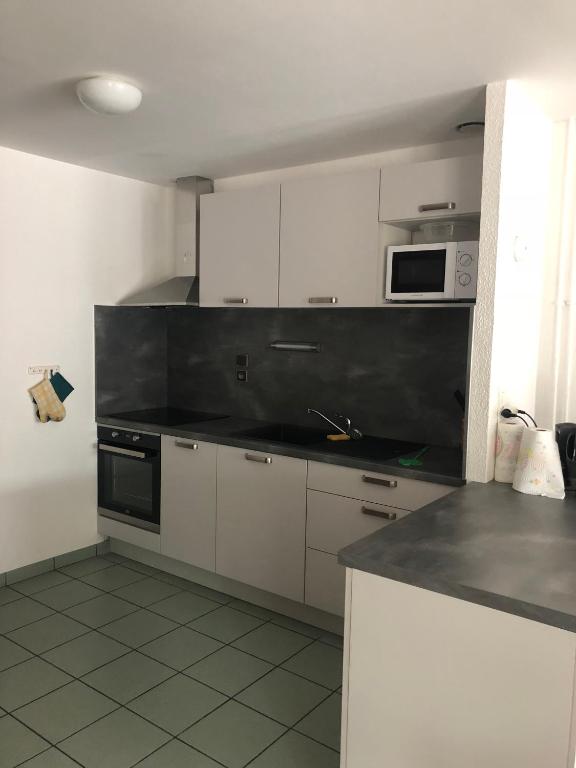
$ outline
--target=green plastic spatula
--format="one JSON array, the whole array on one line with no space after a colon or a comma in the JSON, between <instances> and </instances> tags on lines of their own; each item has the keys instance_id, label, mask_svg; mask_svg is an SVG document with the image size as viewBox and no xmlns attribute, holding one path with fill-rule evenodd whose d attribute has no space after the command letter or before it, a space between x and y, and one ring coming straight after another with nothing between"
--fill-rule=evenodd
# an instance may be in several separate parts
<instances>
[{"instance_id":1,"label":"green plastic spatula","mask_svg":"<svg viewBox=\"0 0 576 768\"><path fill-rule=\"evenodd\" d=\"M412 457L402 457L398 459L399 464L404 467L411 467L422 466L423 462L419 459L429 448L429 446L426 446L417 453Z\"/></svg>"}]
</instances>

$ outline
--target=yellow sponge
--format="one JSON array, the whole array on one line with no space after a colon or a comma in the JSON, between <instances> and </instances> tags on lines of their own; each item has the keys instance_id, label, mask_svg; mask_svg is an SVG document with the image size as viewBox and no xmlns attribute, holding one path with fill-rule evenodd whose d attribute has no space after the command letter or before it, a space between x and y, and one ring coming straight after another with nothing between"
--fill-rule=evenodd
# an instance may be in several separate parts
<instances>
[{"instance_id":1,"label":"yellow sponge","mask_svg":"<svg viewBox=\"0 0 576 768\"><path fill-rule=\"evenodd\" d=\"M351 439L349 435L347 434L340 433L338 434L331 434L327 435L327 439L331 441L346 441Z\"/></svg>"}]
</instances>

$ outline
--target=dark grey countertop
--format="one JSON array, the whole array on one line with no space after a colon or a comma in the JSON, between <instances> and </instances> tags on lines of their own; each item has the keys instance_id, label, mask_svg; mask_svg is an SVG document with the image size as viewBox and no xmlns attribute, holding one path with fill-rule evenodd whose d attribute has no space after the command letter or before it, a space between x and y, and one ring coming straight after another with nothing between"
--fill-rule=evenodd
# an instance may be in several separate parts
<instances>
[{"instance_id":1,"label":"dark grey countertop","mask_svg":"<svg viewBox=\"0 0 576 768\"><path fill-rule=\"evenodd\" d=\"M377 441L352 441L336 443L329 442L305 446L238 437L237 433L265 425L265 422L233 417L182 425L172 427L126 420L111 416L96 416L97 423L106 426L119 426L124 428L199 440L311 460L376 472L381 472L425 481L457 486L463 485L461 452L457 449L431 446L422 457L422 467L410 468L401 467L397 459L379 460Z\"/></svg>"},{"instance_id":2,"label":"dark grey countertop","mask_svg":"<svg viewBox=\"0 0 576 768\"><path fill-rule=\"evenodd\" d=\"M492 482L487 484L472 483L347 547L338 554L340 563L349 567L454 597L576 633L576 495L562 501L521 494L509 486Z\"/></svg>"}]
</instances>

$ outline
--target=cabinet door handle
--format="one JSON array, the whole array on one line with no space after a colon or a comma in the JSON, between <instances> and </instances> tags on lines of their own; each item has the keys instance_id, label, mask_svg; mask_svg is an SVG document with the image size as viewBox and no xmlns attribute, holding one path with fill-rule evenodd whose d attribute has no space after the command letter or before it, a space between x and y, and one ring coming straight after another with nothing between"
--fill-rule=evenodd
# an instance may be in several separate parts
<instances>
[{"instance_id":1,"label":"cabinet door handle","mask_svg":"<svg viewBox=\"0 0 576 768\"><path fill-rule=\"evenodd\" d=\"M392 480L364 475L362 475L362 481L366 483L384 486L390 488L395 488L399 485L396 480Z\"/></svg>"},{"instance_id":2,"label":"cabinet door handle","mask_svg":"<svg viewBox=\"0 0 576 768\"><path fill-rule=\"evenodd\" d=\"M267 464L271 464L273 458L254 454L245 453L245 460L252 461Z\"/></svg>"},{"instance_id":3,"label":"cabinet door handle","mask_svg":"<svg viewBox=\"0 0 576 768\"><path fill-rule=\"evenodd\" d=\"M457 207L455 202L442 202L440 203L435 203L419 205L418 210L420 212L424 212L442 210L453 210Z\"/></svg>"},{"instance_id":4,"label":"cabinet door handle","mask_svg":"<svg viewBox=\"0 0 576 768\"><path fill-rule=\"evenodd\" d=\"M397 513L374 509L365 506L361 506L361 512L366 515L377 517L392 521L397 519Z\"/></svg>"},{"instance_id":5,"label":"cabinet door handle","mask_svg":"<svg viewBox=\"0 0 576 768\"><path fill-rule=\"evenodd\" d=\"M222 301L226 304L237 304L244 305L248 304L248 299L244 297L225 297Z\"/></svg>"},{"instance_id":6,"label":"cabinet door handle","mask_svg":"<svg viewBox=\"0 0 576 768\"><path fill-rule=\"evenodd\" d=\"M313 304L338 304L338 297L308 297L308 303Z\"/></svg>"},{"instance_id":7,"label":"cabinet door handle","mask_svg":"<svg viewBox=\"0 0 576 768\"><path fill-rule=\"evenodd\" d=\"M189 449L190 450L198 450L199 446L198 443L190 443L178 441L175 441L175 446L181 448Z\"/></svg>"}]
</instances>

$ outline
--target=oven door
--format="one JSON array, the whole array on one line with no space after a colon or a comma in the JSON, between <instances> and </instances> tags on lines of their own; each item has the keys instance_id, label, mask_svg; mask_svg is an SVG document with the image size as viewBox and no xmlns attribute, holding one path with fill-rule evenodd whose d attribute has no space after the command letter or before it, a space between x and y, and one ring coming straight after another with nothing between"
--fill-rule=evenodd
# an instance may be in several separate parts
<instances>
[{"instance_id":1,"label":"oven door","mask_svg":"<svg viewBox=\"0 0 576 768\"><path fill-rule=\"evenodd\" d=\"M160 451L149 448L133 448L100 441L98 445L98 500L99 514L151 531L160 532Z\"/></svg>"},{"instance_id":2,"label":"oven door","mask_svg":"<svg viewBox=\"0 0 576 768\"><path fill-rule=\"evenodd\" d=\"M457 243L443 243L409 246L389 247L387 257L386 284L385 299L406 301L453 300L455 296L454 292Z\"/></svg>"}]
</instances>

